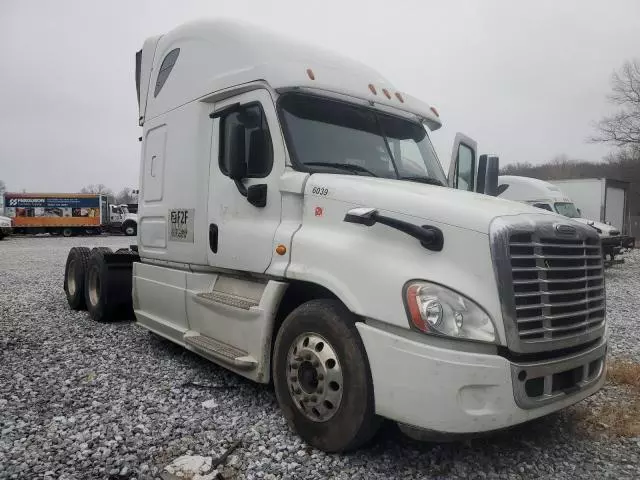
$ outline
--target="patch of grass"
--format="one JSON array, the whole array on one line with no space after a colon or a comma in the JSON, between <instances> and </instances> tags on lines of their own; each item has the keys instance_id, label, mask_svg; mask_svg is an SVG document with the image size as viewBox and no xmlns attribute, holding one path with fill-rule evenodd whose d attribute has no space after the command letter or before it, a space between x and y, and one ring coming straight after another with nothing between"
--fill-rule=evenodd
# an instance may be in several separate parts
<instances>
[{"instance_id":1,"label":"patch of grass","mask_svg":"<svg viewBox=\"0 0 640 480\"><path fill-rule=\"evenodd\" d=\"M607 378L610 383L621 385L628 385L636 388L640 388L640 364L627 360L619 360L611 359L607 366Z\"/></svg>"},{"instance_id":2,"label":"patch of grass","mask_svg":"<svg viewBox=\"0 0 640 480\"><path fill-rule=\"evenodd\" d=\"M607 383L619 393L615 398L607 398L603 403L590 408L587 406L579 405L574 408L572 414L574 424L578 430L588 435L631 437L640 436L640 364L628 360L610 359L607 366Z\"/></svg>"}]
</instances>

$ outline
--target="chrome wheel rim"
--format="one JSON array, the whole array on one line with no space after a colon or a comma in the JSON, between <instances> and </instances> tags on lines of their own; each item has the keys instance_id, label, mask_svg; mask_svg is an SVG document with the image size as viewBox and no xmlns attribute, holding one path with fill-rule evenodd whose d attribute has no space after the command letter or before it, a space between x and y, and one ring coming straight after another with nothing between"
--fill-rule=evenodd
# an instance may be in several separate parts
<instances>
[{"instance_id":1,"label":"chrome wheel rim","mask_svg":"<svg viewBox=\"0 0 640 480\"><path fill-rule=\"evenodd\" d=\"M89 299L92 306L96 306L99 302L100 290L100 281L97 269L94 268L89 271L88 283Z\"/></svg>"},{"instance_id":2,"label":"chrome wheel rim","mask_svg":"<svg viewBox=\"0 0 640 480\"><path fill-rule=\"evenodd\" d=\"M77 286L75 278L76 262L75 260L71 260L68 267L67 278L67 288L70 295L73 296L75 295L77 290Z\"/></svg>"},{"instance_id":3,"label":"chrome wheel rim","mask_svg":"<svg viewBox=\"0 0 640 480\"><path fill-rule=\"evenodd\" d=\"M125 231L126 234L130 236L132 236L134 233L134 228L132 227L127 227Z\"/></svg>"},{"instance_id":4,"label":"chrome wheel rim","mask_svg":"<svg viewBox=\"0 0 640 480\"><path fill-rule=\"evenodd\" d=\"M287 381L290 394L297 409L308 419L317 422L325 422L332 418L337 412L340 406L343 394L343 374L339 360L334 348L325 338L315 333L304 333L297 337L290 347L287 357Z\"/></svg>"}]
</instances>

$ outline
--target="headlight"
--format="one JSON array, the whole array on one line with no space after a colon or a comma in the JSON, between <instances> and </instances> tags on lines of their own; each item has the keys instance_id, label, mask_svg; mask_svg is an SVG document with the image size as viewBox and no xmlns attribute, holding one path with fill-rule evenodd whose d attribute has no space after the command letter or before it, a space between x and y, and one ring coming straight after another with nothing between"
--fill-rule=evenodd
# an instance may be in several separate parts
<instances>
[{"instance_id":1,"label":"headlight","mask_svg":"<svg viewBox=\"0 0 640 480\"><path fill-rule=\"evenodd\" d=\"M423 281L412 281L405 288L405 300L410 321L421 332L463 339L468 339L496 343L496 331L490 316L479 306L474 302L461 294L439 285Z\"/></svg>"}]
</instances>

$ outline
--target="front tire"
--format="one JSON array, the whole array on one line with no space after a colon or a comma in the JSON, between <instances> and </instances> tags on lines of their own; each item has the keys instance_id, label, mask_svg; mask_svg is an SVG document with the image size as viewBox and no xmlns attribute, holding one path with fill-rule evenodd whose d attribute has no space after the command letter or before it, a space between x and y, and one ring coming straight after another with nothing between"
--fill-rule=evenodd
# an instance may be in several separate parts
<instances>
[{"instance_id":1,"label":"front tire","mask_svg":"<svg viewBox=\"0 0 640 480\"><path fill-rule=\"evenodd\" d=\"M355 316L342 304L336 300L323 299L310 301L298 307L286 318L279 331L275 342L273 358L273 376L276 395L281 408L290 426L309 444L326 452L341 452L356 449L371 439L380 425L380 418L375 415L373 384L365 350L355 325Z\"/></svg>"},{"instance_id":2,"label":"front tire","mask_svg":"<svg viewBox=\"0 0 640 480\"><path fill-rule=\"evenodd\" d=\"M88 263L91 253L90 249L86 247L72 247L69 252L65 267L64 288L68 303L73 310L86 310L84 286L85 276Z\"/></svg>"},{"instance_id":3,"label":"front tire","mask_svg":"<svg viewBox=\"0 0 640 480\"><path fill-rule=\"evenodd\" d=\"M123 233L127 236L135 236L137 233L137 225L133 222L127 222L123 225L122 230L123 228Z\"/></svg>"}]
</instances>

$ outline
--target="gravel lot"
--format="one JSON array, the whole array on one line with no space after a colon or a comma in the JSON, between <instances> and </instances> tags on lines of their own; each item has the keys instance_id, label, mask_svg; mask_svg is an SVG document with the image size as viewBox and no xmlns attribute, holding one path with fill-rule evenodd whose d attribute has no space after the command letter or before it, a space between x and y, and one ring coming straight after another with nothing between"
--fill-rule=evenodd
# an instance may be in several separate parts
<instances>
[{"instance_id":1,"label":"gravel lot","mask_svg":"<svg viewBox=\"0 0 640 480\"><path fill-rule=\"evenodd\" d=\"M132 323L94 324L84 312L70 312L61 287L67 251L73 245L127 246L131 239L123 237L83 238L10 238L0 242L0 478L128 479L159 478L164 466L183 454L219 457L234 440L243 441L220 470L224 478L294 478L384 479L395 478L572 478L639 478L640 438L600 438L574 430L574 409L483 439L446 444L422 444L406 439L393 428L387 428L371 447L349 455L328 455L309 448L287 429L270 388L256 385L151 334ZM626 264L609 269L607 291L613 356L624 356L640 362L640 347L637 321L640 308L640 250L626 256ZM615 387L608 387L584 404L594 406L616 395Z\"/></svg>"}]
</instances>

